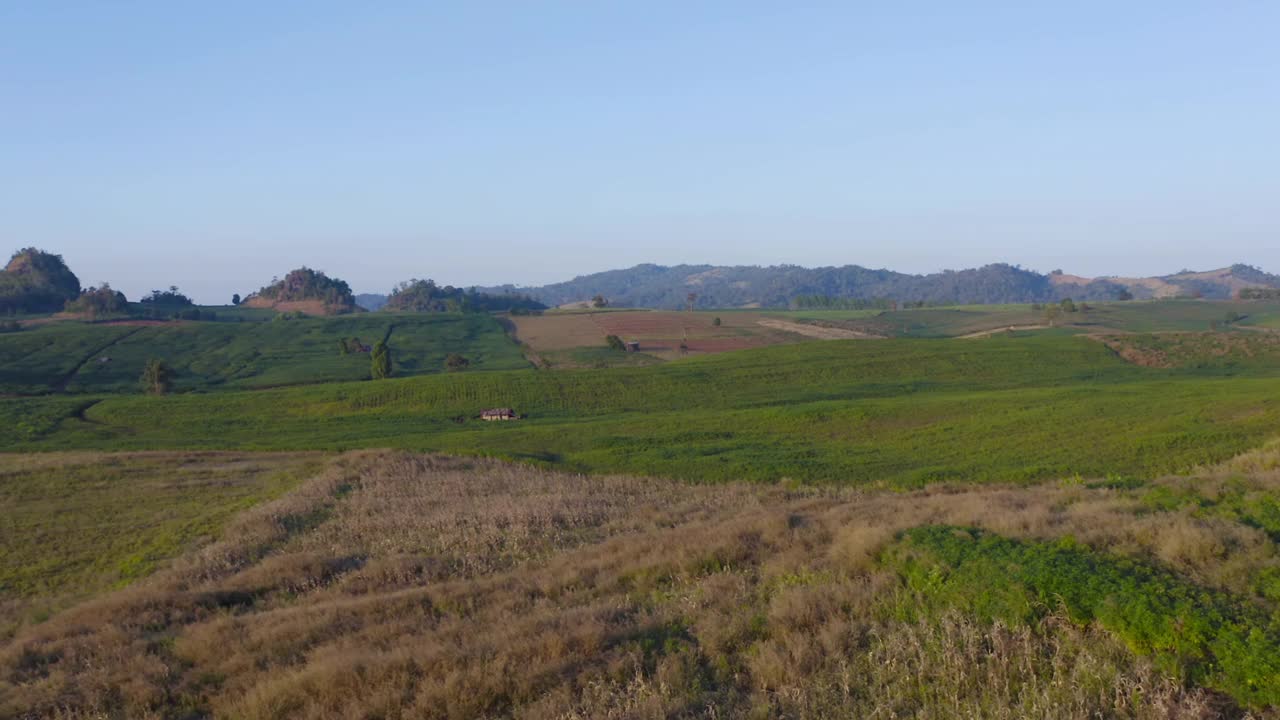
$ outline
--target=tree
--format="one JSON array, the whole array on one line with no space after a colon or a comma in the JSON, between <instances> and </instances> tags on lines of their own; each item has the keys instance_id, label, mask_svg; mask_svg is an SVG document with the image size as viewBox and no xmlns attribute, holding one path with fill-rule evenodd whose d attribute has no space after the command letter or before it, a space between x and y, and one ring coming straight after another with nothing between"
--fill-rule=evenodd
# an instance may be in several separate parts
<instances>
[{"instance_id":1,"label":"tree","mask_svg":"<svg viewBox=\"0 0 1280 720\"><path fill-rule=\"evenodd\" d=\"M1059 305L1049 305L1045 307L1044 313L1046 323L1051 327L1055 326L1058 319L1061 315L1062 311L1062 307Z\"/></svg>"},{"instance_id":2,"label":"tree","mask_svg":"<svg viewBox=\"0 0 1280 720\"><path fill-rule=\"evenodd\" d=\"M695 292L689 292L686 297L687 305L687 311L692 312L698 298L698 294Z\"/></svg>"},{"instance_id":3,"label":"tree","mask_svg":"<svg viewBox=\"0 0 1280 720\"><path fill-rule=\"evenodd\" d=\"M1063 299L1060 304L1063 312L1070 313L1077 312L1078 309L1073 300L1074 299L1068 297Z\"/></svg>"},{"instance_id":4,"label":"tree","mask_svg":"<svg viewBox=\"0 0 1280 720\"><path fill-rule=\"evenodd\" d=\"M450 353L445 360L445 366L450 371L461 371L469 366L469 360L463 356L457 353Z\"/></svg>"},{"instance_id":5,"label":"tree","mask_svg":"<svg viewBox=\"0 0 1280 720\"><path fill-rule=\"evenodd\" d=\"M152 358L147 361L140 379L145 392L157 395L166 394L171 389L174 372L166 363L156 358Z\"/></svg>"},{"instance_id":6,"label":"tree","mask_svg":"<svg viewBox=\"0 0 1280 720\"><path fill-rule=\"evenodd\" d=\"M619 336L612 334L606 336L606 342L609 348L618 351L625 351L626 347L624 342Z\"/></svg>"},{"instance_id":7,"label":"tree","mask_svg":"<svg viewBox=\"0 0 1280 720\"><path fill-rule=\"evenodd\" d=\"M721 318L717 316L713 319L712 324L713 326L717 327L721 326L722 322L721 323Z\"/></svg>"},{"instance_id":8,"label":"tree","mask_svg":"<svg viewBox=\"0 0 1280 720\"><path fill-rule=\"evenodd\" d=\"M93 319L104 315L123 314L128 311L127 300L123 294L112 289L105 281L100 287L90 287L83 291L77 300L66 302L65 311L75 313L82 313Z\"/></svg>"},{"instance_id":9,"label":"tree","mask_svg":"<svg viewBox=\"0 0 1280 720\"><path fill-rule=\"evenodd\" d=\"M238 306L241 302L241 297L238 293L234 293L231 301L233 306Z\"/></svg>"},{"instance_id":10,"label":"tree","mask_svg":"<svg viewBox=\"0 0 1280 720\"><path fill-rule=\"evenodd\" d=\"M1116 294L1116 299L1120 301L1130 301L1134 299L1134 295L1127 288L1123 288Z\"/></svg>"},{"instance_id":11,"label":"tree","mask_svg":"<svg viewBox=\"0 0 1280 720\"><path fill-rule=\"evenodd\" d=\"M591 303L592 307L599 308L603 308L608 306L608 301L602 294L597 294L592 298Z\"/></svg>"},{"instance_id":12,"label":"tree","mask_svg":"<svg viewBox=\"0 0 1280 720\"><path fill-rule=\"evenodd\" d=\"M384 341L380 341L374 345L371 354L371 377L374 379L385 379L391 377L393 372L392 361L389 348Z\"/></svg>"}]
</instances>

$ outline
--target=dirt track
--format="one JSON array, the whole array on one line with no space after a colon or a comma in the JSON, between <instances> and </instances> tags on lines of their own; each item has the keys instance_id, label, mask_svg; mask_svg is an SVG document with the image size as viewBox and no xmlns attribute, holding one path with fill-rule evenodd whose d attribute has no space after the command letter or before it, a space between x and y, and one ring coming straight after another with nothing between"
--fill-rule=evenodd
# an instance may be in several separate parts
<instances>
[{"instance_id":1,"label":"dirt track","mask_svg":"<svg viewBox=\"0 0 1280 720\"><path fill-rule=\"evenodd\" d=\"M1047 329L1052 326L1040 324L1034 324L1032 325L1013 325L975 332L963 335L956 336L956 339L970 339L986 337L997 334L1007 332Z\"/></svg>"},{"instance_id":2,"label":"dirt track","mask_svg":"<svg viewBox=\"0 0 1280 720\"><path fill-rule=\"evenodd\" d=\"M757 324L766 327L824 340L857 339L882 339L877 335L856 331L844 328L839 328L800 323L777 319L768 318L758 320Z\"/></svg>"}]
</instances>

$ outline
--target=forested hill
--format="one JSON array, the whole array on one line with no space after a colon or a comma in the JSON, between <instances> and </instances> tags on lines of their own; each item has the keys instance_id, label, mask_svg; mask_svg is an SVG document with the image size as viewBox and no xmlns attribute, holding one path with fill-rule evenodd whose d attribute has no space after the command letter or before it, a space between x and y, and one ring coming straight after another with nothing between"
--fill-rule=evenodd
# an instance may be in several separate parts
<instances>
[{"instance_id":1,"label":"forested hill","mask_svg":"<svg viewBox=\"0 0 1280 720\"><path fill-rule=\"evenodd\" d=\"M1085 278L1056 272L1046 275L1006 264L993 264L974 269L916 275L852 265L839 267L676 265L647 264L582 276L569 281L538 287L501 286L484 291L523 294L552 306L589 300L598 294L616 306L674 308L686 306L691 294L696 294L695 304L701 307L788 306L798 298L834 298L854 300L890 300L901 303L968 304L1047 302L1069 297L1079 300L1102 300L1188 296L1228 299L1246 287L1280 287L1280 278L1244 264L1207 272L1184 271L1174 275L1146 278Z\"/></svg>"}]
</instances>

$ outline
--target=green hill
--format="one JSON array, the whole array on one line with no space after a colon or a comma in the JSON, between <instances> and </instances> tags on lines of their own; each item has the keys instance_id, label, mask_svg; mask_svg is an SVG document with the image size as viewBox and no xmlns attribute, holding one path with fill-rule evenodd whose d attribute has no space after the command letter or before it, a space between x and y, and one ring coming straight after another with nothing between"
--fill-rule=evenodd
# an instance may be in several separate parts
<instances>
[{"instance_id":1,"label":"green hill","mask_svg":"<svg viewBox=\"0 0 1280 720\"><path fill-rule=\"evenodd\" d=\"M359 352L342 354L339 343L345 339L359 339L365 346L387 338L397 376L443 372L446 355L457 352L470 359L471 370L514 369L528 366L516 345L507 338L502 327L491 316L448 314L425 316L383 314L316 318L279 319L267 322L172 322L149 324L86 324L71 322L53 323L0 337L0 393L37 394L63 389L72 393L137 393L139 377L148 358L160 358L175 370L175 391L264 387L367 379L370 371L369 355Z\"/></svg>"}]
</instances>

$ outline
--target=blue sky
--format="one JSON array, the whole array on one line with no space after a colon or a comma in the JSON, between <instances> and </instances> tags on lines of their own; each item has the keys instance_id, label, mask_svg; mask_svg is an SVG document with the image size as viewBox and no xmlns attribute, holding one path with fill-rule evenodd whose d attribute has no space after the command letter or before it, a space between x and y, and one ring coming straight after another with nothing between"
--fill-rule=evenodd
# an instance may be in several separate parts
<instances>
[{"instance_id":1,"label":"blue sky","mask_svg":"<svg viewBox=\"0 0 1280 720\"><path fill-rule=\"evenodd\" d=\"M0 3L0 237L13 249L32 244L62 253L86 284L106 280L131 295L175 283L206 302L249 291L302 263L345 278L359 291L382 291L411 276L458 284L542 283L635 263L855 264L922 272L1002 261L1085 274L1154 274L1247 261L1280 273L1280 2L881 3L637 2L218 2L62 2Z\"/></svg>"}]
</instances>

